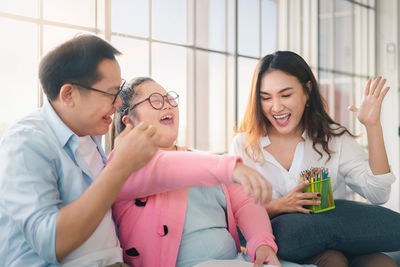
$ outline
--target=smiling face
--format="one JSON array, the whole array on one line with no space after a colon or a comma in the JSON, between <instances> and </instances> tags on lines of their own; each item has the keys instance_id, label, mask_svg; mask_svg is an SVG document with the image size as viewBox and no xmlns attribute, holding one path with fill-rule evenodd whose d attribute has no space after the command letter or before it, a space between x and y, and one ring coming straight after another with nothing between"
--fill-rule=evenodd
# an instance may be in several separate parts
<instances>
[{"instance_id":1,"label":"smiling face","mask_svg":"<svg viewBox=\"0 0 400 267\"><path fill-rule=\"evenodd\" d=\"M156 128L161 137L157 144L158 147L166 149L174 149L174 144L178 136L179 120L179 109L170 105L165 96L164 98L164 106L159 110L155 109L150 105L149 101L145 101L134 108L135 117L133 119L133 125L135 126L141 122L146 122ZM151 81L146 81L136 88L138 95L131 105L138 103L149 97L152 93L158 93L164 96L168 93L166 91L162 86L155 82Z\"/></svg>"},{"instance_id":2,"label":"smiling face","mask_svg":"<svg viewBox=\"0 0 400 267\"><path fill-rule=\"evenodd\" d=\"M89 90L82 88L78 89L78 86L72 85L76 90L74 91L78 92L72 115L73 121L70 126L75 133L81 136L92 135L90 136L102 135L108 132L110 124L112 123L112 117L117 107L121 106L121 101L120 97L117 97L115 103L113 104L114 97L103 93ZM116 60L104 59L99 64L97 69L101 79L94 84L86 86L89 86L108 93L114 94L118 92L121 82L121 76L119 64Z\"/></svg>"},{"instance_id":3,"label":"smiling face","mask_svg":"<svg viewBox=\"0 0 400 267\"><path fill-rule=\"evenodd\" d=\"M296 77L279 70L275 70L270 72L265 73L261 80L260 93L261 106L264 114L271 124L268 129L269 134L282 135L297 134L295 135L302 134L302 128L301 121L308 98L303 89L302 85Z\"/></svg>"}]
</instances>

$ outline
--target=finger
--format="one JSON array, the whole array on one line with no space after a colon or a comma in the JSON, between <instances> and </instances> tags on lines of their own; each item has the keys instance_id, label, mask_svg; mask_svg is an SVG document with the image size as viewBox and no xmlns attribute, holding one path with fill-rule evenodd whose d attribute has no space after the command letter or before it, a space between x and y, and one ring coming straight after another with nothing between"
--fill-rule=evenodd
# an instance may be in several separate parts
<instances>
[{"instance_id":1,"label":"finger","mask_svg":"<svg viewBox=\"0 0 400 267\"><path fill-rule=\"evenodd\" d=\"M306 214L311 214L314 212L312 210L301 207L302 208L298 208L297 211L298 212Z\"/></svg>"},{"instance_id":2,"label":"finger","mask_svg":"<svg viewBox=\"0 0 400 267\"><path fill-rule=\"evenodd\" d=\"M302 200L298 202L300 203L299 204L303 206L308 205L320 205L321 203L321 201L319 200Z\"/></svg>"},{"instance_id":3,"label":"finger","mask_svg":"<svg viewBox=\"0 0 400 267\"><path fill-rule=\"evenodd\" d=\"M279 261L275 255L271 253L271 254L267 256L264 262L264 263L275 266L281 266L281 265Z\"/></svg>"},{"instance_id":4,"label":"finger","mask_svg":"<svg viewBox=\"0 0 400 267\"><path fill-rule=\"evenodd\" d=\"M134 127L130 124L127 124L124 130L115 138L114 143L114 148L117 148L122 139L124 139L125 136L129 133L130 133L133 128Z\"/></svg>"},{"instance_id":5,"label":"finger","mask_svg":"<svg viewBox=\"0 0 400 267\"><path fill-rule=\"evenodd\" d=\"M271 265L276 265L274 266L282 267L282 265L279 260L277 256L275 254L270 258L272 258Z\"/></svg>"},{"instance_id":6,"label":"finger","mask_svg":"<svg viewBox=\"0 0 400 267\"><path fill-rule=\"evenodd\" d=\"M160 135L159 131L157 131L151 136L151 141L155 144L161 137L161 133Z\"/></svg>"},{"instance_id":7,"label":"finger","mask_svg":"<svg viewBox=\"0 0 400 267\"><path fill-rule=\"evenodd\" d=\"M386 83L386 79L382 79L374 93L375 96L379 96L381 91L385 84Z\"/></svg>"},{"instance_id":8,"label":"finger","mask_svg":"<svg viewBox=\"0 0 400 267\"><path fill-rule=\"evenodd\" d=\"M382 102L388 91L389 91L390 87L389 86L385 88L379 96L378 99Z\"/></svg>"},{"instance_id":9,"label":"finger","mask_svg":"<svg viewBox=\"0 0 400 267\"><path fill-rule=\"evenodd\" d=\"M292 191L303 192L303 189L307 186L309 185L309 181L305 181L301 183L295 187Z\"/></svg>"},{"instance_id":10,"label":"finger","mask_svg":"<svg viewBox=\"0 0 400 267\"><path fill-rule=\"evenodd\" d=\"M267 188L264 192L263 190L265 197L264 204L266 204L272 200L272 187L270 183L264 179L263 182L265 185L266 183L266 188Z\"/></svg>"},{"instance_id":11,"label":"finger","mask_svg":"<svg viewBox=\"0 0 400 267\"><path fill-rule=\"evenodd\" d=\"M254 267L259 266L261 267L262 266L265 261L266 263L266 261L268 254L264 253L264 251L260 252L262 253L256 253L256 259L255 257Z\"/></svg>"},{"instance_id":12,"label":"finger","mask_svg":"<svg viewBox=\"0 0 400 267\"><path fill-rule=\"evenodd\" d=\"M369 95L373 95L378 85L380 80L381 80L381 76L378 76L374 81L371 88L370 87L370 91Z\"/></svg>"},{"instance_id":13,"label":"finger","mask_svg":"<svg viewBox=\"0 0 400 267\"><path fill-rule=\"evenodd\" d=\"M236 182L240 184L243 188L245 192L248 197L251 197L251 187L249 181L249 179L241 174L239 174L238 178L234 180Z\"/></svg>"},{"instance_id":14,"label":"finger","mask_svg":"<svg viewBox=\"0 0 400 267\"><path fill-rule=\"evenodd\" d=\"M259 173L251 169L246 166L247 172L246 172L243 174L246 179L248 182L249 188L253 196L253 200L257 203L260 199L261 193L261 186L259 180Z\"/></svg>"},{"instance_id":15,"label":"finger","mask_svg":"<svg viewBox=\"0 0 400 267\"><path fill-rule=\"evenodd\" d=\"M252 196L252 192L250 184L247 178L245 178L241 183L242 187L243 187L245 192L248 197L251 197Z\"/></svg>"},{"instance_id":16,"label":"finger","mask_svg":"<svg viewBox=\"0 0 400 267\"><path fill-rule=\"evenodd\" d=\"M134 127L130 124L126 124L126 126L124 130L117 136L119 137L123 137L130 132L133 128Z\"/></svg>"},{"instance_id":17,"label":"finger","mask_svg":"<svg viewBox=\"0 0 400 267\"><path fill-rule=\"evenodd\" d=\"M253 175L250 180L250 185L253 192L253 197L255 202L258 203L256 202L260 201L261 192L261 188L260 184L258 180L258 177Z\"/></svg>"},{"instance_id":18,"label":"finger","mask_svg":"<svg viewBox=\"0 0 400 267\"><path fill-rule=\"evenodd\" d=\"M302 193L301 196L302 199L306 199L319 198L321 197L321 194L319 193Z\"/></svg>"},{"instance_id":19,"label":"finger","mask_svg":"<svg viewBox=\"0 0 400 267\"><path fill-rule=\"evenodd\" d=\"M358 112L358 108L356 106L352 105L348 107L349 110L355 113Z\"/></svg>"},{"instance_id":20,"label":"finger","mask_svg":"<svg viewBox=\"0 0 400 267\"><path fill-rule=\"evenodd\" d=\"M146 130L149 126L146 122L140 122L137 126L136 128L139 130L143 130L142 131Z\"/></svg>"},{"instance_id":21,"label":"finger","mask_svg":"<svg viewBox=\"0 0 400 267\"><path fill-rule=\"evenodd\" d=\"M268 181L265 180L261 175L257 173L257 174L259 178L258 178L260 182L261 190L261 204L265 204L269 202L270 201L272 192L271 187L268 182Z\"/></svg>"},{"instance_id":22,"label":"finger","mask_svg":"<svg viewBox=\"0 0 400 267\"><path fill-rule=\"evenodd\" d=\"M371 85L371 81L370 78L367 82L367 83L365 87L364 95L367 96L369 95L370 85Z\"/></svg>"},{"instance_id":23,"label":"finger","mask_svg":"<svg viewBox=\"0 0 400 267\"><path fill-rule=\"evenodd\" d=\"M146 130L145 128L145 132L147 136L151 138L151 136L152 138L154 134L155 136L156 132L157 132L155 127L151 125L150 124Z\"/></svg>"}]
</instances>

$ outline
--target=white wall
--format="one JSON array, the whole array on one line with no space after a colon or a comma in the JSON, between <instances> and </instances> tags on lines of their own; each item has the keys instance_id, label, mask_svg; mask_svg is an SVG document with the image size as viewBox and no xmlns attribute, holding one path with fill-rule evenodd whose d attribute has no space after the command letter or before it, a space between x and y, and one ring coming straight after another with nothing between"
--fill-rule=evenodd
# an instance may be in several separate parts
<instances>
[{"instance_id":1,"label":"white wall","mask_svg":"<svg viewBox=\"0 0 400 267\"><path fill-rule=\"evenodd\" d=\"M293 0L278 0L278 41L277 50L291 50L301 55L311 67L313 70L316 77L318 73L316 70L318 63L318 0L307 0L303 1Z\"/></svg>"},{"instance_id":2,"label":"white wall","mask_svg":"<svg viewBox=\"0 0 400 267\"><path fill-rule=\"evenodd\" d=\"M382 125L384 130L384 135L385 143L392 171L396 175L397 180L392 186L392 191L390 199L385 206L400 212L400 186L398 178L400 177L399 165L400 161L399 150L399 137L398 133L399 123L399 50L399 10L400 6L397 0L376 0L377 10L377 22L376 29L377 33L376 48L376 73L387 78L391 88L384 101L381 116Z\"/></svg>"}]
</instances>

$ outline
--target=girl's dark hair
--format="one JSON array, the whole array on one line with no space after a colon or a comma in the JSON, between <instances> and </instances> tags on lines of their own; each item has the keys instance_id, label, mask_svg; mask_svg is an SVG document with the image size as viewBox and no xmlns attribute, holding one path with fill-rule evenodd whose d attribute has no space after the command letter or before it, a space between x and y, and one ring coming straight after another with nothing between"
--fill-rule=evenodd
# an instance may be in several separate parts
<instances>
[{"instance_id":1,"label":"girl's dark hair","mask_svg":"<svg viewBox=\"0 0 400 267\"><path fill-rule=\"evenodd\" d=\"M319 87L317 82L308 64L296 53L288 51L278 51L273 54L267 55L260 60L254 73L251 91L249 100L244 117L240 126L239 131L247 134L248 138L248 143L246 147L246 153L254 159L258 159L260 155L259 147L257 143L259 138L267 134L267 127L270 123L263 113L261 102L260 90L262 77L267 73L275 70L279 70L297 78L303 88L304 93L309 97L301 120L302 125L306 131L308 136L313 141L313 148L322 158L322 152L318 150L316 146L320 144L325 152L329 155L328 160L330 159L333 152L329 149L328 145L333 136L340 136L346 133L354 137L346 128L333 120L326 111L326 102L320 94ZM307 85L309 81L311 84L311 91Z\"/></svg>"},{"instance_id":2,"label":"girl's dark hair","mask_svg":"<svg viewBox=\"0 0 400 267\"><path fill-rule=\"evenodd\" d=\"M129 114L133 118L135 118L135 111L130 109L133 101L138 95L137 87L146 82L150 81L155 82L152 78L148 77L137 77L132 79L127 83L125 84L120 93L120 97L122 101L122 105L115 112L112 126L111 130L110 139L111 149L115 148L114 147L114 141L117 136L125 129L125 125L122 120L124 116Z\"/></svg>"}]
</instances>

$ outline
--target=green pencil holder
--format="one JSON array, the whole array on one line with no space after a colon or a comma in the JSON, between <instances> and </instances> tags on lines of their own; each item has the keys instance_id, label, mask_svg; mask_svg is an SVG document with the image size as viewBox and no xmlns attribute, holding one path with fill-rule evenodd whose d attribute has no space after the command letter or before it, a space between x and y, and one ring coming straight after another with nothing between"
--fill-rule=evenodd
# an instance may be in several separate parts
<instances>
[{"instance_id":1,"label":"green pencil holder","mask_svg":"<svg viewBox=\"0 0 400 267\"><path fill-rule=\"evenodd\" d=\"M310 183L304 190L305 193L320 193L321 196L320 201L321 201L320 205L312 205L306 206L306 208L311 209L314 213L318 213L333 209L335 208L330 179L330 176L329 178L318 181L310 182Z\"/></svg>"}]
</instances>

